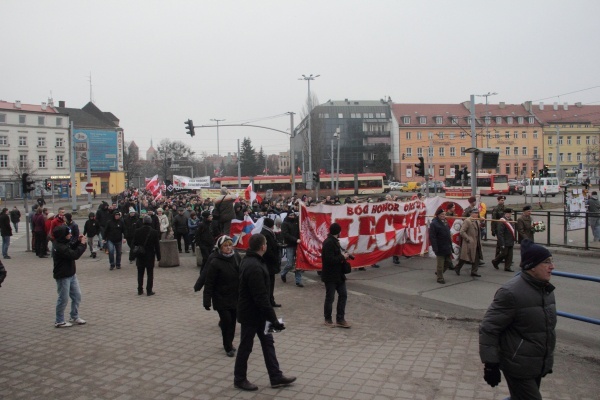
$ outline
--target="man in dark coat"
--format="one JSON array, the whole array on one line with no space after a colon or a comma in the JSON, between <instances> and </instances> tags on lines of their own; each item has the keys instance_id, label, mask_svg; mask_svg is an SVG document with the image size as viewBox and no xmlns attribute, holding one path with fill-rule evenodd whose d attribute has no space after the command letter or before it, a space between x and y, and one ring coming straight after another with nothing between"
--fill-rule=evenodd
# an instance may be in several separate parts
<instances>
[{"instance_id":1,"label":"man in dark coat","mask_svg":"<svg viewBox=\"0 0 600 400\"><path fill-rule=\"evenodd\" d=\"M523 206L523 213L518 217L516 225L516 229L518 234L517 237L518 243L525 239L528 239L535 243L534 236L535 232L532 225L531 211L532 209L530 205Z\"/></svg>"},{"instance_id":2,"label":"man in dark coat","mask_svg":"<svg viewBox=\"0 0 600 400\"><path fill-rule=\"evenodd\" d=\"M55 243L52 254L54 267L53 270L53 277L56 281L58 294L58 300L56 306L56 312L55 327L59 328L70 327L75 323L79 325L83 325L87 322L79 317L78 307L81 301L81 293L79 283L76 274L76 265L75 261L85 252L87 240L82 234L77 242L71 242L71 231L66 225L62 225L55 228L53 235L55 239ZM67 305L69 297L71 301L70 319L67 323L64 318L64 311Z\"/></svg>"},{"instance_id":3,"label":"man in dark coat","mask_svg":"<svg viewBox=\"0 0 600 400\"><path fill-rule=\"evenodd\" d=\"M106 249L105 242L105 230L108 223L111 217L110 215L108 203L103 200L101 204L100 204L96 213L96 221L98 222L100 229L98 236L99 244L102 248L102 249Z\"/></svg>"},{"instance_id":4,"label":"man in dark coat","mask_svg":"<svg viewBox=\"0 0 600 400\"><path fill-rule=\"evenodd\" d=\"M275 275L281 271L281 261L280 250L274 230L274 220L269 217L264 218L263 227L261 234L264 235L267 241L267 250L263 256L269 272L270 278L270 299L272 307L281 307L281 304L276 303L274 297Z\"/></svg>"},{"instance_id":5,"label":"man in dark coat","mask_svg":"<svg viewBox=\"0 0 600 400\"><path fill-rule=\"evenodd\" d=\"M323 243L322 252L322 267L321 280L325 285L326 293L324 305L324 313L325 325L330 327L337 326L349 329L352 325L345 320L345 308L347 299L346 278L342 268L344 264L349 257L348 253L342 251L338 238L341 231L341 226L336 223L332 223L329 229L329 234ZM335 297L337 291L338 297L336 312L336 324L334 325L332 318L332 307Z\"/></svg>"},{"instance_id":6,"label":"man in dark coat","mask_svg":"<svg viewBox=\"0 0 600 400\"><path fill-rule=\"evenodd\" d=\"M182 237L184 241L185 252L189 253L188 228L188 218L184 214L184 209L180 207L177 211L177 215L173 216L172 226L175 238L177 242L179 253L182 253L182 248L181 241Z\"/></svg>"},{"instance_id":7,"label":"man in dark coat","mask_svg":"<svg viewBox=\"0 0 600 400\"><path fill-rule=\"evenodd\" d=\"M492 217L493 221L491 223L491 228L492 236L496 236L498 227L500 223L499 221L504 215L505 204L506 196L501 195L497 197L498 203L492 210ZM497 242L495 256L497 256L501 251L499 242Z\"/></svg>"},{"instance_id":8,"label":"man in dark coat","mask_svg":"<svg viewBox=\"0 0 600 400\"><path fill-rule=\"evenodd\" d=\"M12 210L10 212L10 218L16 233L18 233L18 226L20 221L21 215L21 214L17 206L14 206Z\"/></svg>"},{"instance_id":9,"label":"man in dark coat","mask_svg":"<svg viewBox=\"0 0 600 400\"><path fill-rule=\"evenodd\" d=\"M511 220L512 213L512 209L506 208L504 211L504 216L500 219L501 223L498 225L496 234L498 242L500 246L500 252L492 262L494 268L498 269L498 265L503 259L505 263L504 270L509 272L513 272L511 267L513 260L513 250L516 236L516 232Z\"/></svg>"},{"instance_id":10,"label":"man in dark coat","mask_svg":"<svg viewBox=\"0 0 600 400\"><path fill-rule=\"evenodd\" d=\"M281 279L285 284L286 280L286 274L296 267L296 253L297 247L300 242L300 232L298 220L295 211L290 211L285 218L281 227L281 232L285 245L287 262L285 266L280 273ZM295 269L295 282L297 287L305 287L302 283L302 271Z\"/></svg>"},{"instance_id":11,"label":"man in dark coat","mask_svg":"<svg viewBox=\"0 0 600 400\"><path fill-rule=\"evenodd\" d=\"M8 209L4 207L0 213L0 234L2 237L2 254L5 259L9 259L11 258L8 254L8 250L10 243L10 238L12 235L12 230L10 222L10 218L8 214Z\"/></svg>"},{"instance_id":12,"label":"man in dark coat","mask_svg":"<svg viewBox=\"0 0 600 400\"><path fill-rule=\"evenodd\" d=\"M121 259L123 238L126 232L124 224L121 218L121 213L117 211L113 213L113 218L107 223L104 236L104 241L108 248L109 252L109 258L110 270L114 270L116 265L117 270L121 268Z\"/></svg>"},{"instance_id":13,"label":"man in dark coat","mask_svg":"<svg viewBox=\"0 0 600 400\"><path fill-rule=\"evenodd\" d=\"M137 275L138 285L138 295L143 295L143 284L145 271L147 273L146 292L147 296L151 296L155 294L153 290L153 272L155 264L155 259L160 262L161 256L159 241L159 232L152 228L152 218L146 215L143 220L143 226L136 230L132 242L132 248L136 246L142 246L144 249L144 255L137 255L131 252L129 257L131 261L135 256L138 273Z\"/></svg>"},{"instance_id":14,"label":"man in dark coat","mask_svg":"<svg viewBox=\"0 0 600 400\"><path fill-rule=\"evenodd\" d=\"M125 233L126 231L125 237L127 244L131 251L133 247L133 239L134 237L136 224L138 223L139 218L134 208L130 206L129 210L129 214L125 215L124 219Z\"/></svg>"},{"instance_id":15,"label":"man in dark coat","mask_svg":"<svg viewBox=\"0 0 600 400\"><path fill-rule=\"evenodd\" d=\"M211 213L208 211L202 211L202 222L198 226L195 236L195 242L198 246L202 257L202 261L201 270L204 269L210 253L214 247L215 241L211 231L212 217Z\"/></svg>"},{"instance_id":16,"label":"man in dark coat","mask_svg":"<svg viewBox=\"0 0 600 400\"><path fill-rule=\"evenodd\" d=\"M452 240L449 226L446 220L446 212L441 208L436 211L436 216L432 221L429 228L429 239L433 250L436 256L436 270L437 282L441 284L445 284L443 273L449 269L454 269L451 261L452 247Z\"/></svg>"},{"instance_id":17,"label":"man in dark coat","mask_svg":"<svg viewBox=\"0 0 600 400\"><path fill-rule=\"evenodd\" d=\"M241 326L240 342L235 364L234 375L234 386L242 390L253 391L259 388L247 380L247 364L253 345L254 337L258 336L261 346L271 385L274 388L288 385L295 381L296 377L285 377L280 369L276 355L272 333L266 332L266 321L270 323L273 331L280 331L286 328L278 319L269 299L269 288L270 282L269 273L264 261L263 256L267 249L266 238L261 234L253 234L249 240L249 248L240 266L240 274L239 295L237 313L237 318Z\"/></svg>"},{"instance_id":18,"label":"man in dark coat","mask_svg":"<svg viewBox=\"0 0 600 400\"><path fill-rule=\"evenodd\" d=\"M506 283L497 291L492 302L483 319L479 329L479 351L481 360L484 364L484 379L492 387L497 386L501 380L500 369L504 374L510 393L510 398L540 400L542 399L539 389L543 377L552 372L553 364L553 354L556 342L555 330L557 319L554 288L550 280L554 264L551 253L544 247L525 239L521 244L521 272Z\"/></svg>"}]
</instances>

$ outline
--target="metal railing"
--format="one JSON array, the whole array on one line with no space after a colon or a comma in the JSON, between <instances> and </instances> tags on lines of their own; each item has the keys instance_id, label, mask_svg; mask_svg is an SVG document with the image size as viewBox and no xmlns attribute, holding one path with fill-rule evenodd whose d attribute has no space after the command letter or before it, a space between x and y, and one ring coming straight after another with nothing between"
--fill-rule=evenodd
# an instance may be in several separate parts
<instances>
[{"instance_id":1,"label":"metal railing","mask_svg":"<svg viewBox=\"0 0 600 400\"><path fill-rule=\"evenodd\" d=\"M596 282L600 282L600 277L585 275L576 274L565 272L556 271L552 271L552 275L573 279L577 279ZM580 321L597 325L600 325L600 319L597 319L580 315L575 314L557 310L557 315L568 318Z\"/></svg>"}]
</instances>

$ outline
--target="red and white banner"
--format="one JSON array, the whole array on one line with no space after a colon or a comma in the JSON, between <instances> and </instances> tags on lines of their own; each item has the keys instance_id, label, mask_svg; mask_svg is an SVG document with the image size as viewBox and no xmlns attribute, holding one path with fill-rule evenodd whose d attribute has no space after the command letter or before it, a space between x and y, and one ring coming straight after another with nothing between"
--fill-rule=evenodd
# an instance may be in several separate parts
<instances>
[{"instance_id":1,"label":"red and white banner","mask_svg":"<svg viewBox=\"0 0 600 400\"><path fill-rule=\"evenodd\" d=\"M253 186L251 181L248 186L245 190L245 194L244 195L245 199L249 201L251 205L254 201L255 199L259 204L263 201L261 197L262 196L257 195L257 193L253 191Z\"/></svg>"}]
</instances>

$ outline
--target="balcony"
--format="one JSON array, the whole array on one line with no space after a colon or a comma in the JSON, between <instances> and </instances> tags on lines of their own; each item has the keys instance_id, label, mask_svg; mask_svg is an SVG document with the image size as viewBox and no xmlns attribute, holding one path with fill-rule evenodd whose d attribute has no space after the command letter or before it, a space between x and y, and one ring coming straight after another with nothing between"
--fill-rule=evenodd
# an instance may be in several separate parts
<instances>
[{"instance_id":1,"label":"balcony","mask_svg":"<svg viewBox=\"0 0 600 400\"><path fill-rule=\"evenodd\" d=\"M388 137L391 135L391 131L366 131L364 132L365 136Z\"/></svg>"}]
</instances>

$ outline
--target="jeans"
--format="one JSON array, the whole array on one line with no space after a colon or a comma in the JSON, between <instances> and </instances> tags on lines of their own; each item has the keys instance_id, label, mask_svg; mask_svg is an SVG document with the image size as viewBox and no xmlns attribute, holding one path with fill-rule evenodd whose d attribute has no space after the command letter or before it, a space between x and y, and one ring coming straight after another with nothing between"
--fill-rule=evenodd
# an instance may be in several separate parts
<instances>
[{"instance_id":1,"label":"jeans","mask_svg":"<svg viewBox=\"0 0 600 400\"><path fill-rule=\"evenodd\" d=\"M287 246L286 249L286 255L287 261L286 265L281 272L281 276L284 276L295 267L296 251L296 246ZM301 283L302 271L296 270L295 273L295 283Z\"/></svg>"},{"instance_id":2,"label":"jeans","mask_svg":"<svg viewBox=\"0 0 600 400\"><path fill-rule=\"evenodd\" d=\"M79 283L76 274L71 277L66 278L56 279L58 298L56 306L56 315L55 322L58 323L65 322L64 317L64 313L69 297L71 300L71 308L70 315L71 319L76 319L79 317L78 308L81 301L81 293Z\"/></svg>"},{"instance_id":3,"label":"jeans","mask_svg":"<svg viewBox=\"0 0 600 400\"><path fill-rule=\"evenodd\" d=\"M10 243L10 236L2 236L2 253L3 257L4 257L8 256L8 250Z\"/></svg>"},{"instance_id":4,"label":"jeans","mask_svg":"<svg viewBox=\"0 0 600 400\"><path fill-rule=\"evenodd\" d=\"M328 321L332 321L332 307L334 300L336 290L338 294L338 298L336 310L336 321L341 322L345 320L345 308L347 300L347 291L345 281L337 283L335 282L325 282L326 294L324 306L324 318Z\"/></svg>"},{"instance_id":5,"label":"jeans","mask_svg":"<svg viewBox=\"0 0 600 400\"><path fill-rule=\"evenodd\" d=\"M19 223L17 222L13 222L13 225L16 233L18 233L18 227Z\"/></svg>"},{"instance_id":6,"label":"jeans","mask_svg":"<svg viewBox=\"0 0 600 400\"><path fill-rule=\"evenodd\" d=\"M261 346L266 367L271 381L282 377L283 375L279 367L274 345L273 334L264 334L264 322L261 326L254 325L242 324L241 327L240 341L237 353L234 370L234 382L239 383L244 382L247 378L247 363L253 347L254 336L258 336Z\"/></svg>"},{"instance_id":7,"label":"jeans","mask_svg":"<svg viewBox=\"0 0 600 400\"><path fill-rule=\"evenodd\" d=\"M593 241L600 241L600 218L596 217L589 217L588 222L588 223L592 230L593 237Z\"/></svg>"},{"instance_id":8,"label":"jeans","mask_svg":"<svg viewBox=\"0 0 600 400\"><path fill-rule=\"evenodd\" d=\"M109 262L111 267L115 267L115 249L116 251L116 266L119 267L121 266L122 243L121 241L115 242L108 240L107 243L108 248L109 252Z\"/></svg>"}]
</instances>

